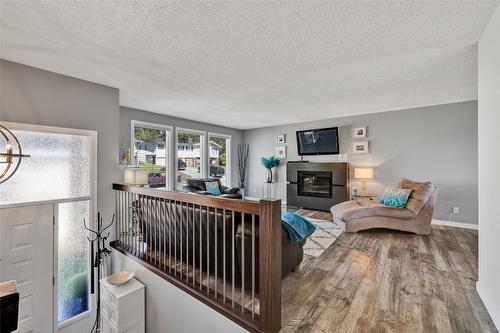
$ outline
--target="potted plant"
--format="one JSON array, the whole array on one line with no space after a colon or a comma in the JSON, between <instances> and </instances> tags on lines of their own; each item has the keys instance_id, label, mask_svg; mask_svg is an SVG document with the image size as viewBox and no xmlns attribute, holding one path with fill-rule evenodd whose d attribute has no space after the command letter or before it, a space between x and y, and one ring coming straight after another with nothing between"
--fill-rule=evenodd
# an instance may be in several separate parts
<instances>
[{"instance_id":1,"label":"potted plant","mask_svg":"<svg viewBox=\"0 0 500 333\"><path fill-rule=\"evenodd\" d=\"M280 164L280 160L276 158L273 156L272 156L268 158L261 158L262 163L263 165L267 170L267 178L266 182L268 183L272 183L273 181L273 174L272 169Z\"/></svg>"}]
</instances>

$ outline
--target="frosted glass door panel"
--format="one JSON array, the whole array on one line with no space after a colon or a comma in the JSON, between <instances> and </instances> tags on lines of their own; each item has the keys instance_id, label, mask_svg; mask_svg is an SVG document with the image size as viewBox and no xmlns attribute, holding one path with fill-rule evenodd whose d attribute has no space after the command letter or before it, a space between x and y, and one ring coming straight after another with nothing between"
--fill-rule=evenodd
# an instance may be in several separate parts
<instances>
[{"instance_id":1,"label":"frosted glass door panel","mask_svg":"<svg viewBox=\"0 0 500 333\"><path fill-rule=\"evenodd\" d=\"M83 218L89 223L90 209L90 201L75 202L63 203L58 205L58 280L57 286L58 296L58 323L67 320L89 309L89 243L87 239L88 232L83 228Z\"/></svg>"},{"instance_id":2,"label":"frosted glass door panel","mask_svg":"<svg viewBox=\"0 0 500 333\"><path fill-rule=\"evenodd\" d=\"M92 138L88 136L60 134L13 130L23 147L23 152L32 156L23 159L17 172L11 179L0 185L0 205L64 199L90 196Z\"/></svg>"}]
</instances>

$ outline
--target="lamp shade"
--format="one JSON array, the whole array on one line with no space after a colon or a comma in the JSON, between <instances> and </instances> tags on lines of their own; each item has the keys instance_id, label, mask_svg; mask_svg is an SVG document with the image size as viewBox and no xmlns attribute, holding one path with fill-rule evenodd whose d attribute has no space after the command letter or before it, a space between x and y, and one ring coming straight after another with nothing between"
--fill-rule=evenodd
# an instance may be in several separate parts
<instances>
[{"instance_id":1,"label":"lamp shade","mask_svg":"<svg viewBox=\"0 0 500 333\"><path fill-rule=\"evenodd\" d=\"M354 171L354 178L359 179L372 179L373 177L373 168L355 168Z\"/></svg>"},{"instance_id":2,"label":"lamp shade","mask_svg":"<svg viewBox=\"0 0 500 333\"><path fill-rule=\"evenodd\" d=\"M137 168L126 168L124 174L124 181L126 184L137 185L144 185L148 184L148 171L143 169Z\"/></svg>"}]
</instances>

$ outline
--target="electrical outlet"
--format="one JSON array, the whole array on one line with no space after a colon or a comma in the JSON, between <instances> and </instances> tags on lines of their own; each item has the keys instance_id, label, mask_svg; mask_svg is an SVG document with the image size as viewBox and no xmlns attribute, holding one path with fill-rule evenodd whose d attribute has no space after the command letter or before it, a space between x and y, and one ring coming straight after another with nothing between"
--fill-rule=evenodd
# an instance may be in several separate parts
<instances>
[{"instance_id":1,"label":"electrical outlet","mask_svg":"<svg viewBox=\"0 0 500 333\"><path fill-rule=\"evenodd\" d=\"M460 214L460 208L458 207L453 207L452 209L452 213L456 214Z\"/></svg>"}]
</instances>

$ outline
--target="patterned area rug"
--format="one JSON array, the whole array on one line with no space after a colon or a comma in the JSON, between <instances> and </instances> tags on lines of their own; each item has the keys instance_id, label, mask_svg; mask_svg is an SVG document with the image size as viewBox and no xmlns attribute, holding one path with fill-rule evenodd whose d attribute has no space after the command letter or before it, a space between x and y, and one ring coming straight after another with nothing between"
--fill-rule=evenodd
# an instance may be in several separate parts
<instances>
[{"instance_id":1,"label":"patterned area rug","mask_svg":"<svg viewBox=\"0 0 500 333\"><path fill-rule=\"evenodd\" d=\"M344 231L343 226L335 222L331 221L322 220L306 217L310 222L316 226L316 230L307 240L304 246L304 254L310 256L314 257L318 257L328 248L333 244Z\"/></svg>"}]
</instances>

